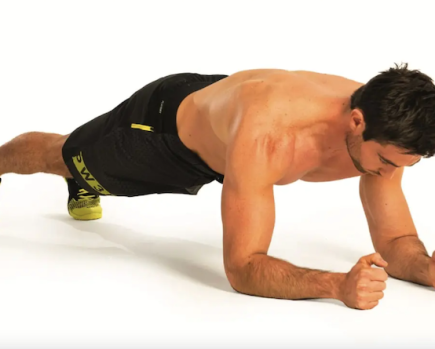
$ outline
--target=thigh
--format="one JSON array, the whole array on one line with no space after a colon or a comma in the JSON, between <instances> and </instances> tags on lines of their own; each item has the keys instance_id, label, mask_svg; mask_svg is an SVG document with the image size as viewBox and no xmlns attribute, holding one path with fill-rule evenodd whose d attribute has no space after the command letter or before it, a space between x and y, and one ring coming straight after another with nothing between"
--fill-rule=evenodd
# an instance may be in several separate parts
<instances>
[{"instance_id":1,"label":"thigh","mask_svg":"<svg viewBox=\"0 0 435 349\"><path fill-rule=\"evenodd\" d=\"M195 195L204 183L199 181L200 175L195 169L195 167L187 162L187 154L183 157L184 153L174 153L173 148L178 146L178 140L174 135L161 134L130 128L119 128L94 143L82 146L78 144L73 147L64 148L64 159L72 175L81 186L89 191L94 192L100 195L133 196L168 193L186 194Z\"/></svg>"}]
</instances>

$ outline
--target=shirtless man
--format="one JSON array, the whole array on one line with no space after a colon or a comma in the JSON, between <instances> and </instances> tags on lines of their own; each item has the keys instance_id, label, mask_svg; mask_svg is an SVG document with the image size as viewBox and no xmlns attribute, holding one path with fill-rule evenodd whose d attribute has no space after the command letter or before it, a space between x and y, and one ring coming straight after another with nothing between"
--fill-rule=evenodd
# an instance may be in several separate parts
<instances>
[{"instance_id":1,"label":"shirtless man","mask_svg":"<svg viewBox=\"0 0 435 349\"><path fill-rule=\"evenodd\" d=\"M159 193L174 193L196 195L202 186L215 180L223 183L222 196L223 246L225 271L232 288L241 293L265 297L291 299L328 298L338 299L351 308L370 309L376 306L383 295L388 275L424 285L435 286L435 254L431 259L417 234L401 186L404 167L414 165L423 157L432 157L435 152L435 87L430 78L420 72L396 65L363 84L342 77L305 71L263 70L241 71L230 76L222 75L176 74L159 79L147 85L110 111L81 126L68 136L35 132L23 134L0 147L0 174L9 173L29 174L41 172L64 176L69 186L68 212L73 218L84 220L101 218L100 195L133 196ZM316 182L337 180L360 176L360 194L376 253L362 257L348 273L336 273L299 267L267 254L273 233L275 214L273 188L300 180Z\"/></svg>"}]
</instances>

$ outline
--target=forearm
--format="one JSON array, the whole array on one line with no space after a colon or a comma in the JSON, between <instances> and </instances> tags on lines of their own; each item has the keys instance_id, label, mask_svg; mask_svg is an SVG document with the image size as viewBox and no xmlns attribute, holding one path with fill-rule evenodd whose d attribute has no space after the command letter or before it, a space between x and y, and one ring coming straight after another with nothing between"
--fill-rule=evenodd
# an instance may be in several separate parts
<instances>
[{"instance_id":1,"label":"forearm","mask_svg":"<svg viewBox=\"0 0 435 349\"><path fill-rule=\"evenodd\" d=\"M248 264L237 273L233 287L241 293L270 298L295 299L330 298L341 300L341 288L346 274L342 273L332 273L325 271L298 267L282 260L262 254L259 254L252 257Z\"/></svg>"},{"instance_id":2,"label":"forearm","mask_svg":"<svg viewBox=\"0 0 435 349\"><path fill-rule=\"evenodd\" d=\"M414 236L406 236L391 241L380 253L384 259L388 262L388 266L385 270L389 275L398 279L405 280L419 284L428 286L432 286L429 273L429 266L430 258L425 247L418 237Z\"/></svg>"}]
</instances>

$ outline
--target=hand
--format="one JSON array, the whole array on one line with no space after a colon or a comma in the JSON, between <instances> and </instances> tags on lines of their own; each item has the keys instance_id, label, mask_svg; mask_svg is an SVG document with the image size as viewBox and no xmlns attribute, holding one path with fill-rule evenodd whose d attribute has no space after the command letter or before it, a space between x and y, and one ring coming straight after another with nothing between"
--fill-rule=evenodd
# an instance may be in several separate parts
<instances>
[{"instance_id":1,"label":"hand","mask_svg":"<svg viewBox=\"0 0 435 349\"><path fill-rule=\"evenodd\" d=\"M382 268L387 267L388 263L383 259L379 253L375 253L364 257L361 257L357 264L347 273L342 286L340 300L344 302L347 307L366 310L374 308L384 296L383 292L386 288L386 284L385 282L388 278L388 274L382 269L372 268L371 265L375 265Z\"/></svg>"},{"instance_id":2,"label":"hand","mask_svg":"<svg viewBox=\"0 0 435 349\"><path fill-rule=\"evenodd\" d=\"M431 259L429 263L429 271L430 279L432 283L432 286L435 287L435 252L434 252Z\"/></svg>"}]
</instances>

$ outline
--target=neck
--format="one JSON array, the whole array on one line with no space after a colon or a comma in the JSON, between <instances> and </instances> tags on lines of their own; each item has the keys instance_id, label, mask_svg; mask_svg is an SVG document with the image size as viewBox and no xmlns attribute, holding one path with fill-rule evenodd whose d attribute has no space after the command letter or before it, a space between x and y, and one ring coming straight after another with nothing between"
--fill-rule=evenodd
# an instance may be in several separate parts
<instances>
[{"instance_id":1,"label":"neck","mask_svg":"<svg viewBox=\"0 0 435 349\"><path fill-rule=\"evenodd\" d=\"M327 127L321 132L318 135L320 153L322 154L322 163L326 164L338 158L349 158L349 156L346 142L346 138L349 131L350 107L350 100L348 105L343 105L343 108L333 117L326 123Z\"/></svg>"}]
</instances>

